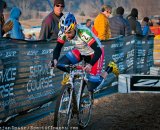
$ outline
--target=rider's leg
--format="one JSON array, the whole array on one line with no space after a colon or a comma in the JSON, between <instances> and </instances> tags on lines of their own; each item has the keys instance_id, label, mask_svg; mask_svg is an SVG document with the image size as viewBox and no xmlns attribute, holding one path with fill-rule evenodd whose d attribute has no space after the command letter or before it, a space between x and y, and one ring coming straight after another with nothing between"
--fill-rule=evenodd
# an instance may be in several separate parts
<instances>
[{"instance_id":1,"label":"rider's leg","mask_svg":"<svg viewBox=\"0 0 160 130\"><path fill-rule=\"evenodd\" d=\"M112 72L113 73L117 76L119 75L119 70L117 64L113 62L109 62L109 63L106 69L101 75L104 79L106 78L108 74Z\"/></svg>"},{"instance_id":2,"label":"rider's leg","mask_svg":"<svg viewBox=\"0 0 160 130\"><path fill-rule=\"evenodd\" d=\"M75 49L73 50L68 52L68 53L58 60L57 68L63 71L68 72L69 72L69 69L65 67L65 65L74 64L75 64L81 61L81 56L79 51Z\"/></svg>"},{"instance_id":3,"label":"rider's leg","mask_svg":"<svg viewBox=\"0 0 160 130\"><path fill-rule=\"evenodd\" d=\"M100 75L102 70L104 57L104 50L105 49L101 48L102 52L102 54L98 61L94 64L91 70L90 74L88 78L88 90L92 92L93 92L93 90L101 84L104 78Z\"/></svg>"}]
</instances>

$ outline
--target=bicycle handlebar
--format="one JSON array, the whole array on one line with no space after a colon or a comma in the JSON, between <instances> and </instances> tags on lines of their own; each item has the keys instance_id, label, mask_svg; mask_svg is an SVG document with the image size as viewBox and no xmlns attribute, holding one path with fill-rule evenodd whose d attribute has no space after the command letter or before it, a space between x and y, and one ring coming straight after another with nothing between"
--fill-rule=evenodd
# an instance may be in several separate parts
<instances>
[{"instance_id":1,"label":"bicycle handlebar","mask_svg":"<svg viewBox=\"0 0 160 130\"><path fill-rule=\"evenodd\" d=\"M69 64L71 65L60 64L60 66L68 67L72 69L76 68L78 70L83 70L85 68L81 65L77 65Z\"/></svg>"}]
</instances>

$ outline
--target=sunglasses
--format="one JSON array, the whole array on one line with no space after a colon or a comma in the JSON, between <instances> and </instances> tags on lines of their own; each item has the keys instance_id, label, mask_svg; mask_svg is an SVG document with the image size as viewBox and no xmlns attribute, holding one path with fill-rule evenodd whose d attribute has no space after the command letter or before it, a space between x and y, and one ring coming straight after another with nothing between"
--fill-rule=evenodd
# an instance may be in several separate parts
<instances>
[{"instance_id":1,"label":"sunglasses","mask_svg":"<svg viewBox=\"0 0 160 130\"><path fill-rule=\"evenodd\" d=\"M56 5L56 7L60 7L64 8L64 5Z\"/></svg>"}]
</instances>

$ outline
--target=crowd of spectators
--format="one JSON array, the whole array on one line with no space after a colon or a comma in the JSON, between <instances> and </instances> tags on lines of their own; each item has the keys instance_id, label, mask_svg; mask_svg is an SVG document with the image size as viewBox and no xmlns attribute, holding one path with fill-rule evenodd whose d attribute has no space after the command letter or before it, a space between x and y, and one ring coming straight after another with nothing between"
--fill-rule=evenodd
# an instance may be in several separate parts
<instances>
[{"instance_id":1,"label":"crowd of spectators","mask_svg":"<svg viewBox=\"0 0 160 130\"><path fill-rule=\"evenodd\" d=\"M106 40L113 37L121 36L127 36L132 34L136 34L146 36L150 34L151 34L150 26L153 26L153 24L149 18L149 17L145 16L140 24L138 17L138 9L134 8L131 9L131 12L126 18L123 16L125 12L124 8L121 6L117 7L115 12L117 13L114 16L110 17L112 13L112 7L109 5L103 5L100 12L94 20L88 19L87 18L85 26L92 30L92 31L101 41ZM20 8L14 6L10 12L10 16L6 21L4 20L3 11L7 6L6 2L2 0L1 2L0 0L0 37L2 37L5 33L7 37L18 39L35 40L40 40L57 39L59 30L58 25L60 19L63 15L63 11L65 6L65 4L64 0L54 0L54 4L53 9L50 14L47 15L42 22L41 29L39 34L39 38L35 37L30 34L30 36L25 37L21 24L19 20L20 17L23 12L21 12ZM9 25L5 26L6 22Z\"/></svg>"}]
</instances>

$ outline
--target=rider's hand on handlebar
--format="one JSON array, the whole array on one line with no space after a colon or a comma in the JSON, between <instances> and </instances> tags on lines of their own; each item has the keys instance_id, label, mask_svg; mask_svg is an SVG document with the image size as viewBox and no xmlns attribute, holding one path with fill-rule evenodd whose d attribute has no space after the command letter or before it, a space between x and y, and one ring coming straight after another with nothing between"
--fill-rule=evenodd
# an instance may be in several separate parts
<instances>
[{"instance_id":1,"label":"rider's hand on handlebar","mask_svg":"<svg viewBox=\"0 0 160 130\"><path fill-rule=\"evenodd\" d=\"M57 60L55 59L51 61L51 67L56 67L57 63Z\"/></svg>"},{"instance_id":2,"label":"rider's hand on handlebar","mask_svg":"<svg viewBox=\"0 0 160 130\"><path fill-rule=\"evenodd\" d=\"M88 64L87 64L84 69L88 74L91 70L92 68L92 65Z\"/></svg>"}]
</instances>

